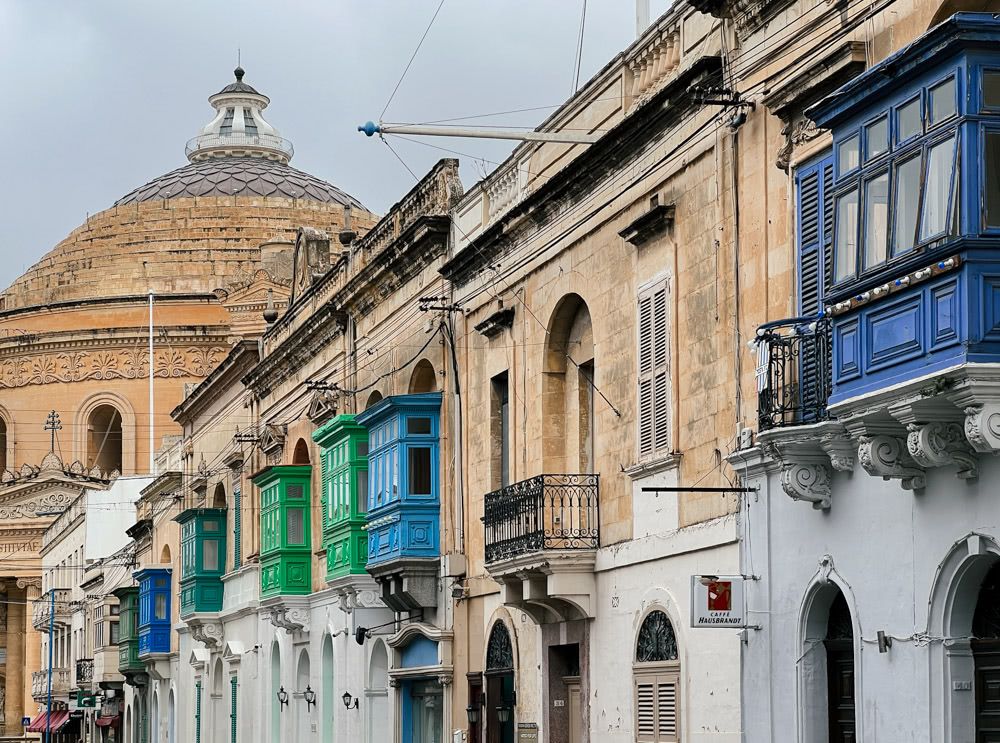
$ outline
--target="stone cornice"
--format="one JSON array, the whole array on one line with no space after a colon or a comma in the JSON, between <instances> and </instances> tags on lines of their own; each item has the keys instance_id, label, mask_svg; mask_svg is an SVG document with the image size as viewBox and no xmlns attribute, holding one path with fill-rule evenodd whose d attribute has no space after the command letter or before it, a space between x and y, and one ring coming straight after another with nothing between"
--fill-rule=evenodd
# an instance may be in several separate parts
<instances>
[{"instance_id":1,"label":"stone cornice","mask_svg":"<svg viewBox=\"0 0 1000 743\"><path fill-rule=\"evenodd\" d=\"M41 305L31 305L3 310L0 310L0 321L26 314L50 314L54 311L77 308L82 309L114 304L129 304L144 305L148 304L148 294L111 297L103 297L88 299L58 301ZM195 301L210 304L218 304L218 297L213 293L191 293L189 294L154 294L154 302L190 302ZM0 297L5 296L0 292Z\"/></svg>"},{"instance_id":2,"label":"stone cornice","mask_svg":"<svg viewBox=\"0 0 1000 743\"><path fill-rule=\"evenodd\" d=\"M149 331L147 326L118 328L78 330L20 334L0 338L0 357L12 357L28 355L51 350L67 351L80 349L109 348L147 346ZM227 326L207 325L171 327L162 325L156 327L155 346L226 344L229 333Z\"/></svg>"},{"instance_id":3,"label":"stone cornice","mask_svg":"<svg viewBox=\"0 0 1000 743\"><path fill-rule=\"evenodd\" d=\"M218 366L201 382L185 398L171 413L172 418L182 424L194 418L213 402L231 390L233 385L259 360L259 346L257 340L243 340L236 344Z\"/></svg>"},{"instance_id":4,"label":"stone cornice","mask_svg":"<svg viewBox=\"0 0 1000 743\"><path fill-rule=\"evenodd\" d=\"M567 206L590 197L594 188L612 172L621 170L645 148L650 141L681 120L697 105L688 92L693 86L712 84L721 71L721 62L718 56L703 56L685 69L633 113L629 115L563 168L555 173L542 185L524 198L444 264L440 270L445 277L461 285L511 246L523 241L527 234L559 218Z\"/></svg>"}]
</instances>

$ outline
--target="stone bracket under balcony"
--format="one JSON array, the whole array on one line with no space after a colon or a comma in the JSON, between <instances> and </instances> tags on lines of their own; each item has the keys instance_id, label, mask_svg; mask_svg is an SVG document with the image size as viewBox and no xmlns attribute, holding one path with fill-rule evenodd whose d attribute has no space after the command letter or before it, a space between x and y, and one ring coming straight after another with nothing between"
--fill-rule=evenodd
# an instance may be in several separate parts
<instances>
[{"instance_id":1,"label":"stone bracket under balcony","mask_svg":"<svg viewBox=\"0 0 1000 743\"><path fill-rule=\"evenodd\" d=\"M538 624L594 618L596 609L596 576L594 570L597 550L579 549L560 550L556 549L524 554L489 564L487 568L492 578L501 585L501 597L504 604L517 608L529 615Z\"/></svg>"},{"instance_id":2,"label":"stone bracket under balcony","mask_svg":"<svg viewBox=\"0 0 1000 743\"><path fill-rule=\"evenodd\" d=\"M439 558L398 558L387 562L369 566L367 570L379 587L381 600L387 607L398 612L409 612L424 608L435 608L438 604L440 562Z\"/></svg>"},{"instance_id":3,"label":"stone bracket under balcony","mask_svg":"<svg viewBox=\"0 0 1000 743\"><path fill-rule=\"evenodd\" d=\"M348 615L358 608L380 608L384 606L380 597L381 586L369 575L362 575L354 574L328 581L327 584L337 597L340 610Z\"/></svg>"},{"instance_id":4,"label":"stone bracket under balcony","mask_svg":"<svg viewBox=\"0 0 1000 743\"><path fill-rule=\"evenodd\" d=\"M759 434L758 441L767 456L780 466L780 481L784 492L794 500L811 503L813 508L825 510L832 507L832 475L834 470L849 472L853 471L857 449L844 427L836 421L826 421L810 425L771 429ZM738 468L738 456L735 456L734 466Z\"/></svg>"},{"instance_id":5,"label":"stone bracket under balcony","mask_svg":"<svg viewBox=\"0 0 1000 743\"><path fill-rule=\"evenodd\" d=\"M302 634L307 636L310 631L310 600L308 596L299 596L292 595L272 597L261 601L261 606L263 618L270 622L276 629L284 629L288 635Z\"/></svg>"},{"instance_id":6,"label":"stone bracket under balcony","mask_svg":"<svg viewBox=\"0 0 1000 743\"><path fill-rule=\"evenodd\" d=\"M224 642L224 626L217 612L200 612L186 616L182 620L187 626L193 639L204 644L207 649L214 650L220 649Z\"/></svg>"}]
</instances>

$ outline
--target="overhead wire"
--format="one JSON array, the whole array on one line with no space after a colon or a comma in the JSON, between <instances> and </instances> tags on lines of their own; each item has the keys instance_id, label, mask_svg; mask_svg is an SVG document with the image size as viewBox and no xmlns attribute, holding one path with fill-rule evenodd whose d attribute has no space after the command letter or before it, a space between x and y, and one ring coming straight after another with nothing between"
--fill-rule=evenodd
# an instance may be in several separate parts
<instances>
[{"instance_id":1,"label":"overhead wire","mask_svg":"<svg viewBox=\"0 0 1000 743\"><path fill-rule=\"evenodd\" d=\"M441 0L440 1L432 17L398 80L383 109L380 115L380 119L383 118L398 90L429 33L445 1Z\"/></svg>"}]
</instances>

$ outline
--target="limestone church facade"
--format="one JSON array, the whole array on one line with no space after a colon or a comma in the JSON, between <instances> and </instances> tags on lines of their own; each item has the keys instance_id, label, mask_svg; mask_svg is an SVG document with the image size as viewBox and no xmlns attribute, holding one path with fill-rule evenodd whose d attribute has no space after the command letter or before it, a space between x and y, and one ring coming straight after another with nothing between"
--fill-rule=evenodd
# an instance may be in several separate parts
<instances>
[{"instance_id":1,"label":"limestone church facade","mask_svg":"<svg viewBox=\"0 0 1000 743\"><path fill-rule=\"evenodd\" d=\"M209 98L214 116L184 148L189 163L137 188L79 226L0 295L0 515L4 520L0 542L0 588L12 602L0 616L0 647L6 647L6 666L0 663L3 735L21 735L23 716L33 717L39 708L31 693L31 673L39 664L39 638L31 622L32 604L40 598L39 538L53 516L87 488L103 488L117 476L152 472L152 453L167 436L181 432L170 415L189 389L209 375L239 340L259 336L267 322L286 306L290 295L296 233L302 225L335 233L343 229L346 217L356 231L365 232L376 220L359 202L331 184L290 166L294 148L262 115L270 100L243 80L244 70L237 68L234 81ZM54 441L44 425L53 410L61 424Z\"/></svg>"}]
</instances>

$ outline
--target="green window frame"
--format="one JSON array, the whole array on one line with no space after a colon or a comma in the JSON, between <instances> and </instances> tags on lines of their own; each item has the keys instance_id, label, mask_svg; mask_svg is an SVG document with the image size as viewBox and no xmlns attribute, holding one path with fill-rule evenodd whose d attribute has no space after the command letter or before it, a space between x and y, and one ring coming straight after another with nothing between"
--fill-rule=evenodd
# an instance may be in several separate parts
<instances>
[{"instance_id":1,"label":"green window frame","mask_svg":"<svg viewBox=\"0 0 1000 743\"><path fill-rule=\"evenodd\" d=\"M238 693L238 677L235 673L230 679L231 691L231 720L230 743L237 743L238 709L237 703Z\"/></svg>"},{"instance_id":2,"label":"green window frame","mask_svg":"<svg viewBox=\"0 0 1000 743\"><path fill-rule=\"evenodd\" d=\"M202 706L202 683L199 679L195 685L195 713L194 717L195 723L195 743L201 743L201 728Z\"/></svg>"}]
</instances>

